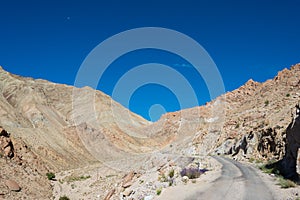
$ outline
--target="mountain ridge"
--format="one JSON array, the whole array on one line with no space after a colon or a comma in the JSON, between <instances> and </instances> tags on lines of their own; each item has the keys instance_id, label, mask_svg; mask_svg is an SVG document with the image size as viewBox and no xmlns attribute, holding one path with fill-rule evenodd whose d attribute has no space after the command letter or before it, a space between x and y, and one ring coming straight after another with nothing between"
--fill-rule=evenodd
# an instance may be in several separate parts
<instances>
[{"instance_id":1,"label":"mountain ridge","mask_svg":"<svg viewBox=\"0 0 300 200\"><path fill-rule=\"evenodd\" d=\"M205 105L164 114L157 122L151 123L140 116L131 112L102 92L96 91L89 87L77 88L63 84L58 84L39 79L26 78L6 72L1 66L0 73L0 125L9 134L1 136L3 141L11 141L13 145L10 149L3 150L6 155L15 155L8 159L12 167L20 173L14 178L28 185L30 181L21 181L26 177L30 177L21 166L30 171L36 171L36 175L45 186L40 186L45 196L52 196L45 188L50 187L43 174L50 171L56 172L83 168L100 164L116 170L124 172L141 168L146 162L156 163L154 154L162 154L178 157L203 156L210 154L228 154L239 160L245 160L256 159L260 160L279 159L283 157L285 144L285 130L291 119L291 110L300 99L300 79L300 64L296 64L289 69L281 70L274 78L262 83L257 82L250 79L242 86L230 92L223 94ZM39 196L29 187L25 187L24 192L16 195L30 195L35 198ZM11 171L3 171L0 175L9 179ZM3 160L2 166L6 165Z\"/></svg>"}]
</instances>

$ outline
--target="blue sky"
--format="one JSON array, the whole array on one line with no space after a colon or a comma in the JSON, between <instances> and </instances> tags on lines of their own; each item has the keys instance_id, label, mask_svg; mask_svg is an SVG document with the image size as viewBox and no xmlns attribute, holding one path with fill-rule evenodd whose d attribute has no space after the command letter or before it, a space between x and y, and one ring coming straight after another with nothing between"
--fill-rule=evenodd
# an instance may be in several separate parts
<instances>
[{"instance_id":1,"label":"blue sky","mask_svg":"<svg viewBox=\"0 0 300 200\"><path fill-rule=\"evenodd\" d=\"M300 44L300 17L299 13L300 1L295 0L279 1L229 1L194 1L188 0L180 1L49 1L0 1L0 64L6 70L19 75L45 79L55 82L73 85L79 68L89 52L101 42L110 37L125 30L142 27L162 27L176 30L187 35L195 40L204 47L216 64L222 76L226 91L230 91L237 88L251 78L257 81L264 81L275 76L278 71L293 64L300 62L299 50ZM200 105L210 100L207 87L199 74L183 59L170 53L158 50L148 49L132 52L122 56L111 65L100 81L97 88L112 96L114 86L123 74L135 66L151 62L161 63L172 67L187 78L195 91ZM148 119L157 120L162 112L182 109L175 95L166 87L153 84L140 87L131 97L129 109ZM158 106L156 111L150 114L151 106L161 104L164 109Z\"/></svg>"}]
</instances>

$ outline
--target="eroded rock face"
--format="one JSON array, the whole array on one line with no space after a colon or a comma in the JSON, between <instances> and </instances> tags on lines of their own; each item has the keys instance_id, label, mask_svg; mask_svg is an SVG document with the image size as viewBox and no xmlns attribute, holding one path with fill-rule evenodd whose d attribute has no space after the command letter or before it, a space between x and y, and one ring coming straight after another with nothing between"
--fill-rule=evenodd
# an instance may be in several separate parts
<instances>
[{"instance_id":1,"label":"eroded rock face","mask_svg":"<svg viewBox=\"0 0 300 200\"><path fill-rule=\"evenodd\" d=\"M287 178L294 179L298 180L299 179L296 168L297 164L298 149L300 148L300 109L299 105L296 105L296 112L292 121L289 125L286 131L287 142L286 143L286 153L282 160L280 160L277 164L282 175L283 175Z\"/></svg>"},{"instance_id":2,"label":"eroded rock face","mask_svg":"<svg viewBox=\"0 0 300 200\"><path fill-rule=\"evenodd\" d=\"M257 128L254 130L246 134L239 140L230 138L225 141L221 146L217 148L215 152L218 154L232 155L232 156L252 158L260 159L269 158L276 159L280 159L284 156L285 148L284 150L286 138L285 137L285 133L281 133L281 129L277 127L273 128L268 127L266 128L260 128L262 129Z\"/></svg>"}]
</instances>

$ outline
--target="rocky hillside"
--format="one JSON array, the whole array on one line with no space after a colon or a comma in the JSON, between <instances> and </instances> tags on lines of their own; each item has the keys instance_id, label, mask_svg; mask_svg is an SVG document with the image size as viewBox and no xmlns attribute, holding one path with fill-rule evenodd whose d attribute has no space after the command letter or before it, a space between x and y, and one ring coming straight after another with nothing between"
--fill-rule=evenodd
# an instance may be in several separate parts
<instances>
[{"instance_id":1,"label":"rocky hillside","mask_svg":"<svg viewBox=\"0 0 300 200\"><path fill-rule=\"evenodd\" d=\"M73 169L99 163L113 161L117 159L123 159L136 153L148 152L155 148L160 147L163 142L157 138L147 138L143 129L152 123L139 116L130 112L114 101L108 96L99 91L95 91L90 88L79 88L53 83L43 80L35 80L14 75L0 68L0 124L1 128L0 135L0 161L1 167L0 178L0 196L12 199L23 199L27 197L34 199L47 198L52 196L52 191L50 183L46 176L46 172L55 172ZM21 189L21 193L11 193L6 181L14 183L15 188ZM128 165L120 165L125 169L132 163L128 161Z\"/></svg>"},{"instance_id":2,"label":"rocky hillside","mask_svg":"<svg viewBox=\"0 0 300 200\"><path fill-rule=\"evenodd\" d=\"M180 128L177 129L177 134L185 136L192 132L193 139L189 151L195 154L206 154L210 153L225 154L231 154L239 159L245 158L261 160L268 159L279 159L284 155L285 139L286 135L285 132L287 127L292 120L292 114L296 105L300 99L300 63L278 73L276 77L263 83L256 82L252 80L247 81L244 85L237 89L221 96L204 106L194 108L173 113L169 113L162 117L161 121L172 124L180 124ZM166 133L169 130L163 129Z\"/></svg>"},{"instance_id":3,"label":"rocky hillside","mask_svg":"<svg viewBox=\"0 0 300 200\"><path fill-rule=\"evenodd\" d=\"M99 91L95 91L90 88L82 88L80 89L69 86L51 83L47 81L20 77L9 73L0 68L0 125L6 130L15 138L19 138L27 144L29 148L39 156L52 170L60 170L79 167L101 160L105 160L114 156L122 157L125 152L138 152L149 151L155 143L149 139L145 143L142 128L151 123L141 117L130 112L119 104L115 102L108 96ZM101 150L95 146L102 146Z\"/></svg>"},{"instance_id":4,"label":"rocky hillside","mask_svg":"<svg viewBox=\"0 0 300 200\"><path fill-rule=\"evenodd\" d=\"M28 197L36 198L41 195L51 198L51 186L45 176L46 172L52 171L56 172L77 169L104 164L108 167L123 171L134 171L142 177L148 167L154 169L167 163L174 163L170 159L187 156L201 156L209 154L230 154L238 159L249 159L253 160L278 159L283 157L286 143L286 129L291 120L291 114L294 107L300 98L300 63L288 69L283 69L274 79L261 83L250 80L241 87L223 95L203 106L165 114L159 121L152 123L126 109L101 92L87 87L79 88L16 76L0 68L0 124L1 128L0 139L1 156L0 160L1 170L0 194L10 199ZM110 181L99 182L97 170L94 185L105 188L103 193L113 190L114 183L123 181L122 174L118 174ZM19 184L22 193L11 193L6 181ZM157 157L160 153L173 156L162 156L166 163L161 163ZM152 152L158 153L153 157ZM116 190L115 193L123 193Z\"/></svg>"},{"instance_id":5,"label":"rocky hillside","mask_svg":"<svg viewBox=\"0 0 300 200\"><path fill-rule=\"evenodd\" d=\"M284 155L284 151L286 134L286 130L289 124L292 120L295 106L300 100L300 65L298 64L289 69L285 69L279 73L276 77L263 83L258 83L250 80L243 86L236 90L225 95L225 102L226 112L225 123L222 131L223 133L218 142L221 147L217 149L217 152L231 154L238 156L239 154L249 158L260 159L279 159Z\"/></svg>"}]
</instances>

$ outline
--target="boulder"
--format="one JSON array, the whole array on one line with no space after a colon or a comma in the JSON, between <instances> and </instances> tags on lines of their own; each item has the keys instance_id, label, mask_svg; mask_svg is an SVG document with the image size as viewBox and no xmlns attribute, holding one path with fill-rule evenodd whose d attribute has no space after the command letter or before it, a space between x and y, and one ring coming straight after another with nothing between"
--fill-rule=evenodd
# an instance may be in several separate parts
<instances>
[{"instance_id":1,"label":"boulder","mask_svg":"<svg viewBox=\"0 0 300 200\"><path fill-rule=\"evenodd\" d=\"M190 180L189 179L187 176L183 176L181 180L182 180L182 182L186 183Z\"/></svg>"},{"instance_id":2,"label":"boulder","mask_svg":"<svg viewBox=\"0 0 300 200\"><path fill-rule=\"evenodd\" d=\"M123 196L127 197L131 195L133 192L133 190L129 189L127 189L123 192Z\"/></svg>"},{"instance_id":3,"label":"boulder","mask_svg":"<svg viewBox=\"0 0 300 200\"><path fill-rule=\"evenodd\" d=\"M5 184L9 189L9 190L18 192L22 189L21 188L17 182L13 180L7 180L6 179Z\"/></svg>"}]
</instances>

